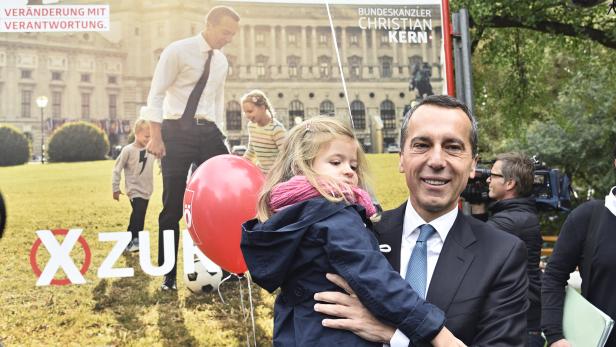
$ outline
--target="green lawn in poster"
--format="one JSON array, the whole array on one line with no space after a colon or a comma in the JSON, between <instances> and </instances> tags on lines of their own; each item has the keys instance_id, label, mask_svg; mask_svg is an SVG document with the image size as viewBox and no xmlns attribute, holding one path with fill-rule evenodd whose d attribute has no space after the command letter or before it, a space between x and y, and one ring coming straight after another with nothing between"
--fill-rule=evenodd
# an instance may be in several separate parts
<instances>
[{"instance_id":1,"label":"green lawn in poster","mask_svg":"<svg viewBox=\"0 0 616 347\"><path fill-rule=\"evenodd\" d=\"M6 233L0 243L0 298L3 313L0 317L0 343L7 345L144 345L153 346L186 345L229 346L245 345L246 333L251 331L250 319L244 319L241 309L240 296L237 282L226 282L221 289L227 304L223 304L216 294L197 296L190 293L179 279L179 291L171 293L158 291L161 278L148 276L140 270L137 255L122 256L116 265L135 267L135 277L116 279L98 279L95 272L113 245L98 241L98 232L123 231L128 221L130 206L126 196L122 196L120 202L113 201L110 183L113 160L64 164L30 164L0 169L0 188L6 201L9 214ZM83 228L83 235L92 250L92 264L85 277L88 282L83 285L36 287L36 279L29 264L29 252L36 237L35 230L56 228ZM406 196L404 177L397 173L398 158L396 154L368 155L375 188L384 208L392 208L403 202ZM273 325L272 313L274 296L253 285L253 302L255 306L257 345L270 345ZM149 206L145 229L156 231L162 190L160 176L155 176L155 191ZM71 256L79 267L83 260L83 252L75 246ZM38 263L42 268L49 258L42 246L38 253ZM151 243L157 245L157 232L151 232ZM178 257L179 269L183 268L182 257ZM152 246L152 256L156 257L156 246ZM244 281L244 294L247 301L246 285Z\"/></svg>"}]
</instances>

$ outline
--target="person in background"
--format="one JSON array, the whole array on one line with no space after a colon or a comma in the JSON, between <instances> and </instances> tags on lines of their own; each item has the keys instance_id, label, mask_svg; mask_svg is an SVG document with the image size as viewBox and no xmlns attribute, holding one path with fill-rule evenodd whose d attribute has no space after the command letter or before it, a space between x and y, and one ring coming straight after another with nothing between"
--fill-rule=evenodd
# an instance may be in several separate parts
<instances>
[{"instance_id":1,"label":"person in background","mask_svg":"<svg viewBox=\"0 0 616 347\"><path fill-rule=\"evenodd\" d=\"M121 194L120 185L121 175L124 171L125 191L131 203L132 210L127 230L131 232L132 238L126 250L131 252L135 252L139 250L139 244L138 233L143 230L148 203L153 191L153 165L155 157L147 153L146 146L150 138L150 131L148 122L139 118L134 125L134 132L135 138L134 142L124 147L116 160L112 175L112 185L113 199L118 201Z\"/></svg>"},{"instance_id":2,"label":"person in background","mask_svg":"<svg viewBox=\"0 0 616 347\"><path fill-rule=\"evenodd\" d=\"M534 197L532 196L534 179L534 162L526 155L514 152L498 154L496 160L491 169L491 174L487 179L489 186L489 197L496 201L489 206L490 215L487 224L516 236L525 242L528 254L527 263L527 272L529 283L528 297L530 301L530 307L527 315L528 347L544 347L545 341L541 334L541 277L542 273L539 267L542 243L541 231Z\"/></svg>"},{"instance_id":3,"label":"person in background","mask_svg":"<svg viewBox=\"0 0 616 347\"><path fill-rule=\"evenodd\" d=\"M249 141L244 157L250 160L261 169L264 174L267 174L281 150L285 134L285 127L275 117L275 113L269 100L265 94L259 90L253 90L246 94L241 99L242 108L244 115L249 119L248 126Z\"/></svg>"},{"instance_id":4,"label":"person in background","mask_svg":"<svg viewBox=\"0 0 616 347\"><path fill-rule=\"evenodd\" d=\"M542 328L547 339L549 347L571 347L570 343L564 338L562 325L565 290L570 273L579 267L582 279L581 293L587 300L613 319L616 318L616 296L613 291L616 286L616 229L616 187L611 188L604 200L592 200L580 205L569 214L562 227L552 255L549 260L543 277L542 294ZM616 347L616 334L613 329L605 345L605 347ZM613 151L611 160L616 169L616 145Z\"/></svg>"}]
</instances>

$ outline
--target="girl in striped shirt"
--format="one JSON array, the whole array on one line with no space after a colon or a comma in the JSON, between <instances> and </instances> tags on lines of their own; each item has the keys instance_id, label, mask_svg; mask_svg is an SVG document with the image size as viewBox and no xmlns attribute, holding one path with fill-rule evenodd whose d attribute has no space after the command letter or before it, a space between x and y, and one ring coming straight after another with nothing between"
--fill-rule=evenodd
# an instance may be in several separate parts
<instances>
[{"instance_id":1,"label":"girl in striped shirt","mask_svg":"<svg viewBox=\"0 0 616 347\"><path fill-rule=\"evenodd\" d=\"M250 160L258 166L264 174L267 174L278 155L282 146L286 131L284 127L275 117L274 111L269 100L263 92L259 90L253 90L243 96L241 101L243 112L249 121L248 125L249 141L244 157Z\"/></svg>"}]
</instances>

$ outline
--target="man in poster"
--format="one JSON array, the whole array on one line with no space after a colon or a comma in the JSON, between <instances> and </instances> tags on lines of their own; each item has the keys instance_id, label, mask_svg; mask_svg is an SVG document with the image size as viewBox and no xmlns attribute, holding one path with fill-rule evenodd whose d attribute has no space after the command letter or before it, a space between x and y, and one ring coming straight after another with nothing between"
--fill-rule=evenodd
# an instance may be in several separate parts
<instances>
[{"instance_id":1,"label":"man in poster","mask_svg":"<svg viewBox=\"0 0 616 347\"><path fill-rule=\"evenodd\" d=\"M199 165L213 156L229 153L221 129L223 122L224 96L224 86L228 68L228 61L220 49L229 43L239 28L239 15L231 7L217 6L210 10L206 17L206 29L196 36L174 42L164 49L155 70L146 107L141 109L141 117L150 121L151 139L147 147L148 151L161 159L163 179L163 209L159 216L159 245L158 264L165 264L163 230L174 230L175 249L173 269L165 277L161 290L176 289L176 263L179 240L179 221L183 215L182 202L186 184L186 177L191 164Z\"/></svg>"}]
</instances>

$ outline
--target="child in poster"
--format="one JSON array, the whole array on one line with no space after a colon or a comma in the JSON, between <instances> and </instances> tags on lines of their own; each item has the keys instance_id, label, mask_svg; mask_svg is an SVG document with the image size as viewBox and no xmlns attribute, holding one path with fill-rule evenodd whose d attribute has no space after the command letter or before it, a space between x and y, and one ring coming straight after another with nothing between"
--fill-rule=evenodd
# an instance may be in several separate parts
<instances>
[{"instance_id":1,"label":"child in poster","mask_svg":"<svg viewBox=\"0 0 616 347\"><path fill-rule=\"evenodd\" d=\"M284 126L275 117L275 113L267 96L260 90L254 90L242 96L242 108L244 113L249 120L248 127L249 140L246 153L245 152L244 157L250 160L258 166L264 174L267 174L280 152L286 132Z\"/></svg>"},{"instance_id":2,"label":"child in poster","mask_svg":"<svg viewBox=\"0 0 616 347\"><path fill-rule=\"evenodd\" d=\"M145 147L149 140L150 136L149 125L147 121L141 119L136 121L134 127L135 141L123 148L115 163L112 176L112 181L113 199L119 201L119 198L122 193L120 187L121 173L124 172L125 186L125 190L126 194L130 200L132 210L127 230L132 233L132 241L127 247L126 251L135 252L139 250L139 244L138 233L143 230L148 203L153 191L153 167L154 157L148 154Z\"/></svg>"}]
</instances>

